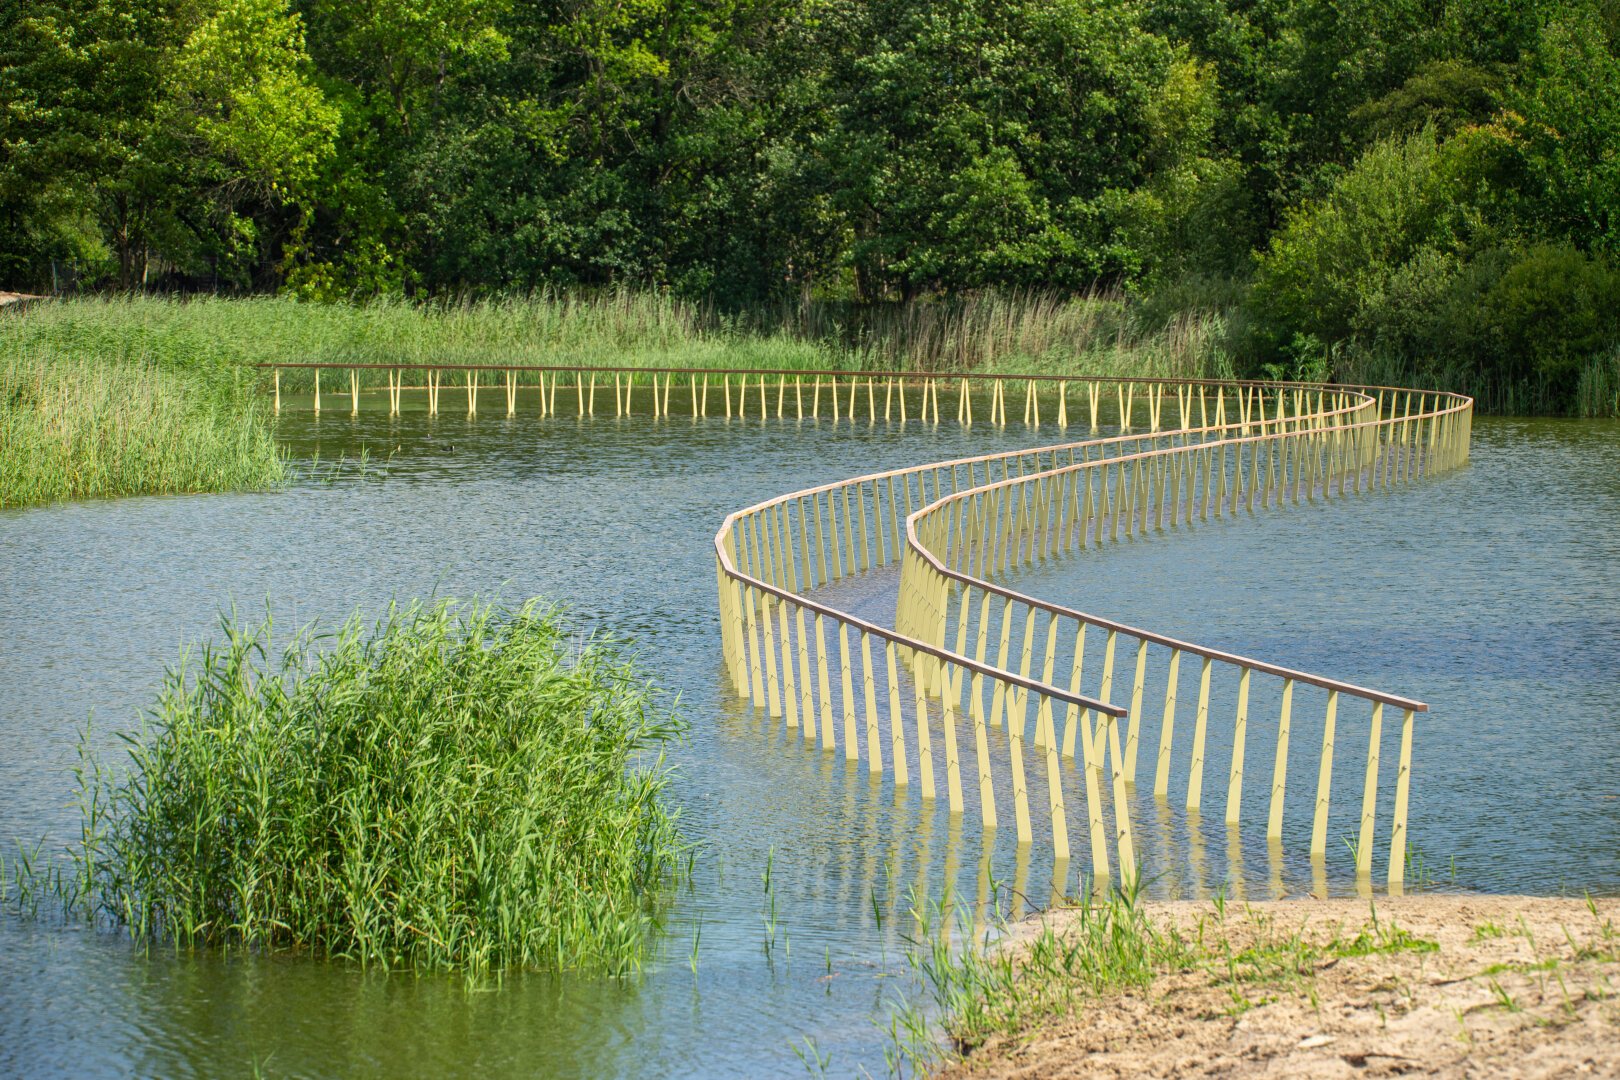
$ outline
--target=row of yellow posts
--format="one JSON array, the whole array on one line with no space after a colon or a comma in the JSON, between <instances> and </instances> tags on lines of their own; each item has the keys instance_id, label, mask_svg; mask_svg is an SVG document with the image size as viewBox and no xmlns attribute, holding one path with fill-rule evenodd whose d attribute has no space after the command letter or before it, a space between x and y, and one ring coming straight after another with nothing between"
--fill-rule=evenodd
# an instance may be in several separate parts
<instances>
[{"instance_id":1,"label":"row of yellow posts","mask_svg":"<svg viewBox=\"0 0 1620 1080\"><path fill-rule=\"evenodd\" d=\"M846 755L857 757L856 684L865 688L869 731L881 722L877 701L915 695L914 754L925 774L923 797L933 794L931 722L943 737L946 793L954 812L974 800L986 830L998 827L996 790L1009 786L1018 841L1030 842L1036 815L1046 822L1057 859L1069 858L1067 784L1078 781L1094 875L1106 881L1112 854L1124 879L1136 874L1128 799L1134 791L1145 701L1162 698L1154 779L1155 798L1169 793L1181 657L1199 659L1199 690L1187 763L1186 808L1196 813L1201 803L1213 675L1228 670L1237 676L1226 790L1225 820L1235 828L1242 802L1252 680L1256 674L1281 684L1267 811L1267 841L1282 839L1296 685L1326 691L1310 842L1313 864L1325 859L1340 700L1357 698L1369 705L1361 811L1352 848L1357 878L1370 877L1376 828L1383 712L1389 706L1402 713L1401 742L1389 828L1388 883L1398 890L1404 881L1414 719L1420 702L1181 641L1029 597L994 584L996 574L1073 549L1284 504L1327 499L1439 474L1466 462L1472 402L1460 396L1380 388L1170 385L1181 421L1202 414L1211 424L894 470L782 496L731 516L716 539L726 662L740 694L792 726L817 716L812 700L819 689L824 746L837 744L826 725L843 707ZM883 639L889 667L875 671L865 654L871 630L819 604L809 625L805 592L839 578L898 561L902 565L895 630ZM891 703L890 755L897 785L907 783L904 721ZM1116 654L1134 645L1134 676L1116 689ZM1087 632L1102 637L1103 661L1085 674ZM1165 654L1161 686L1148 687L1149 649ZM833 680L805 665L812 659L838 676L843 694L833 694ZM955 730L960 719L973 751L966 761ZM885 767L869 736L868 768ZM858 654L844 640L854 626L861 643ZM827 647L828 622L837 630L836 648ZM1064 767L1079 754L1077 781ZM800 660L795 704L791 667ZM990 736L1004 727L1005 746Z\"/></svg>"},{"instance_id":2,"label":"row of yellow posts","mask_svg":"<svg viewBox=\"0 0 1620 1080\"><path fill-rule=\"evenodd\" d=\"M350 415L359 415L366 392L382 393L388 415L400 415L408 393L420 399L429 415L439 415L444 392L463 391L468 415L477 415L482 391L503 392L506 416L518 416L524 396L533 392L535 415L597 416L598 402L610 393L613 416L625 416L644 406L657 416L801 419L941 422L941 397L954 402L957 423L974 424L976 400L985 402L980 413L991 423L1008 424L1008 395L1021 395L1023 423L1039 429L1044 401L1060 429L1070 426L1070 404L1084 405L1092 430L1099 429L1105 403L1114 407L1113 419L1123 430L1132 430L1140 417L1151 432L1167 426L1226 424L1227 409L1243 428L1260 420L1260 384L1227 384L1221 392L1213 382L1145 378L1101 380L1032 375L823 371L761 372L685 369L543 367L523 365L379 365L328 363L259 364L272 372L273 410L282 411L282 372L309 372L313 411L323 411L322 371L343 376L345 390L326 389L325 399L342 398ZM1174 393L1177 416L1166 415ZM411 372L422 381L407 382Z\"/></svg>"}]
</instances>

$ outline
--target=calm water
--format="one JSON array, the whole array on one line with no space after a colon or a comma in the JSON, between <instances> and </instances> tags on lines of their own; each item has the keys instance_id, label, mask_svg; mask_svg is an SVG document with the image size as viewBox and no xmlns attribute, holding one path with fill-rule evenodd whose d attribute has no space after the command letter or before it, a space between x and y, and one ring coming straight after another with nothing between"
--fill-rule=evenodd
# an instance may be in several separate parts
<instances>
[{"instance_id":1,"label":"calm water","mask_svg":"<svg viewBox=\"0 0 1620 1080\"><path fill-rule=\"evenodd\" d=\"M370 449L371 475L347 467L279 494L136 499L0 513L0 840L72 834L70 765L85 716L96 715L97 742L111 750L183 643L207 635L222 604L275 615L287 627L428 593L561 599L583 628L602 621L635 636L646 664L680 698L693 724L674 789L688 833L703 844L692 889L675 899L663 952L635 981L516 976L497 989L469 989L456 979L385 975L311 961L132 950L119 936L0 918L0 1075L239 1075L257 1063L270 1075L755 1075L799 1072L806 1037L837 1074L884 1072L887 1037L872 1021L908 985L902 954L909 894L985 894L994 877L1039 900L1051 894L1051 866L1001 835L987 852L972 823L930 810L832 755L806 749L739 704L723 685L713 601L712 534L726 512L774 493L879 467L1030 444L1027 431L743 422L429 420L287 414L280 431L300 458ZM1612 527L1620 485L1620 425L1479 422L1469 471L1406 491L1172 533L1025 572L1041 592L1098 612L1427 699L1434 708L1420 729L1412 838L1445 884L1484 890L1620 889L1620 543ZM1157 892L1197 892L1245 874L1246 853L1211 835L1208 872L1174 856L1198 830L1176 819L1167 855L1144 838ZM841 601L885 614L884 577L844 585ZM761 873L772 858L778 927L769 952ZM1291 864L1280 877L1285 892L1302 888Z\"/></svg>"}]
</instances>

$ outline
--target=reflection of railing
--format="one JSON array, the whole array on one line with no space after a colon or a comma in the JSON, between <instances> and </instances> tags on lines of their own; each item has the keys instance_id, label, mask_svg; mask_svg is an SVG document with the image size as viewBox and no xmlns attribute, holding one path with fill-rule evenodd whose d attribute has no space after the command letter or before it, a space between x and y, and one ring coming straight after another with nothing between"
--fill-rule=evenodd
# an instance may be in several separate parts
<instances>
[{"instance_id":1,"label":"reflection of railing","mask_svg":"<svg viewBox=\"0 0 1620 1080\"><path fill-rule=\"evenodd\" d=\"M1135 785L1150 646L1166 652L1154 785L1157 798L1168 795L1181 658L1186 654L1201 660L1198 698L1188 764L1186 807L1196 812L1201 800L1213 668L1233 671L1238 676L1225 807L1227 825L1237 826L1242 798L1251 680L1255 672L1281 682L1266 839L1281 840L1295 687L1305 683L1327 691L1310 846L1313 859L1324 858L1340 696L1370 703L1365 779L1355 858L1358 878L1370 874L1376 814L1383 712L1386 705L1403 710L1388 867L1392 888L1403 882L1414 714L1427 706L1415 701L1200 646L1051 603L993 584L989 576L1072 548L1132 536L1261 507L1332 497L1444 471L1465 462L1472 401L1458 396L1340 387L1363 403L1350 409L1298 411L1261 433L1198 441L1190 431L1140 441L1134 451L986 484L944 495L908 517L897 628L940 644L950 639L953 622L957 652L963 652L976 617L976 656L983 659L988 639L999 639L997 662L1005 668L1013 628L1022 628L1021 674L1030 674L1035 641L1044 640L1043 684L1066 671L1071 693L1082 688L1087 631L1102 635L1104 652L1096 694L1112 701L1118 638L1136 644L1122 767L1127 785ZM1094 735L1083 709L1069 708L1063 752L1072 758L1076 726L1083 746ZM1280 407L1298 389L1271 390ZM990 723L1000 722L1000 698L991 702ZM983 708L975 693L969 712Z\"/></svg>"},{"instance_id":2,"label":"reflection of railing","mask_svg":"<svg viewBox=\"0 0 1620 1080\"><path fill-rule=\"evenodd\" d=\"M986 830L998 826L998 803L1010 802L1019 842L1031 841L1037 823L1049 829L1056 856L1069 856L1066 784L1080 783L1093 871L1102 880L1115 858L1125 880L1138 872L1130 817L1145 699L1162 695L1153 792L1162 801L1169 793L1181 657L1199 658L1199 691L1187 764L1186 807L1195 816L1201 801L1216 672L1236 672L1224 818L1235 829L1240 816L1253 675L1280 685L1266 838L1281 841L1296 686L1326 691L1310 844L1314 864L1325 858L1334 760L1350 751L1336 733L1340 697L1369 702L1363 795L1354 860L1359 879L1370 876L1385 706L1403 711L1387 867L1392 888L1403 882L1414 716L1423 703L1212 649L1043 601L993 583L997 575L1068 551L1289 502L1326 500L1444 471L1466 462L1473 402L1455 395L1365 387L954 373L575 368L566 366L273 364L279 410L281 370L312 369L313 407L321 409L320 370L345 370L349 411L358 413L366 381L382 378L390 415L401 412L408 394L438 415L444 390L464 390L469 414L477 413L480 391L504 390L505 414L704 416L939 423L942 397L960 424L1007 422L1009 400L1022 402L1022 420L1034 429L1046 415L1066 429L1073 411L1096 431L1105 418L1127 433L1140 417L1147 432L896 469L783 495L730 515L716 537L723 657L738 694L828 749L838 749L906 788L915 772L925 798L936 797L935 732L942 745L945 794L954 813L975 805ZM888 629L806 594L891 563L902 565L895 628ZM1120 641L1135 647L1128 709L1115 702L1115 668ZM1044 782L1045 815L1031 815L1025 739L1032 715L1034 764ZM1101 636L1102 663L1085 666L1087 635ZM959 743L973 744L966 785ZM1079 753L1078 779L1063 767Z\"/></svg>"}]
</instances>

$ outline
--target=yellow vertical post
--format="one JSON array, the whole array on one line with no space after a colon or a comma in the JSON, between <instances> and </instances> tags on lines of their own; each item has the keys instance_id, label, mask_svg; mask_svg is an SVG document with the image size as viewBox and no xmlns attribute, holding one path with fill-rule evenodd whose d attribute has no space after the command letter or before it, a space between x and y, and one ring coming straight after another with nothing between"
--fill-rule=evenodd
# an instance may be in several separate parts
<instances>
[{"instance_id":1,"label":"yellow vertical post","mask_svg":"<svg viewBox=\"0 0 1620 1080\"><path fill-rule=\"evenodd\" d=\"M1142 638L1138 644L1132 691L1128 731L1125 748L1125 770L1127 783L1134 785L1136 776L1137 753L1140 734L1140 718L1145 685L1145 677L1148 642Z\"/></svg>"},{"instance_id":2,"label":"yellow vertical post","mask_svg":"<svg viewBox=\"0 0 1620 1080\"><path fill-rule=\"evenodd\" d=\"M760 611L763 646L766 670L766 681L767 693L766 700L768 715L776 719L783 715L778 674L774 622L772 611L773 598L769 594L762 591L760 595Z\"/></svg>"},{"instance_id":3,"label":"yellow vertical post","mask_svg":"<svg viewBox=\"0 0 1620 1080\"><path fill-rule=\"evenodd\" d=\"M1124 778L1119 741L1118 718L1108 714L1105 718L1109 755L1112 768L1116 842L1120 867L1122 888L1129 892L1134 888L1136 877L1135 855L1129 816L1129 794Z\"/></svg>"},{"instance_id":4,"label":"yellow vertical post","mask_svg":"<svg viewBox=\"0 0 1620 1080\"><path fill-rule=\"evenodd\" d=\"M858 760L858 746L856 706L852 682L852 673L847 624L840 622L839 626L842 700L844 725L844 755L847 760Z\"/></svg>"},{"instance_id":5,"label":"yellow vertical post","mask_svg":"<svg viewBox=\"0 0 1620 1080\"><path fill-rule=\"evenodd\" d=\"M1038 713L1037 732L1044 744L1048 789L1049 819L1051 823L1055 858L1060 860L1067 859L1070 854L1059 755L1054 727L1052 699L1043 694Z\"/></svg>"},{"instance_id":6,"label":"yellow vertical post","mask_svg":"<svg viewBox=\"0 0 1620 1080\"><path fill-rule=\"evenodd\" d=\"M1018 673L1021 677L1029 678L1033 651L1033 643L1035 624L1035 607L1030 607L1026 614L1020 662ZM1024 712L1019 712L1017 736L1023 738ZM1008 701L1009 712L1008 717L1010 728L1012 724L1011 697Z\"/></svg>"},{"instance_id":7,"label":"yellow vertical post","mask_svg":"<svg viewBox=\"0 0 1620 1080\"><path fill-rule=\"evenodd\" d=\"M1003 604L996 668L1006 671L1010 637L1013 601L1008 597ZM1002 710L1005 704L1007 685L998 678L993 689L989 724L993 727L1001 727ZM988 595L984 602L989 605Z\"/></svg>"},{"instance_id":8,"label":"yellow vertical post","mask_svg":"<svg viewBox=\"0 0 1620 1080\"><path fill-rule=\"evenodd\" d=\"M1055 615L1049 618L1041 680L1043 686L1051 686L1053 682L1056 652L1058 620ZM1034 742L1037 749L1044 749L1046 745L1046 734L1042 725L1038 722L1034 737Z\"/></svg>"},{"instance_id":9,"label":"yellow vertical post","mask_svg":"<svg viewBox=\"0 0 1620 1080\"><path fill-rule=\"evenodd\" d=\"M1325 850L1332 776L1336 715L1339 691L1330 689L1327 700L1323 740L1320 758L1319 773L1310 852L1311 856L1325 856Z\"/></svg>"},{"instance_id":10,"label":"yellow vertical post","mask_svg":"<svg viewBox=\"0 0 1620 1080\"><path fill-rule=\"evenodd\" d=\"M756 591L752 585L744 588L744 611L745 637L749 654L750 702L756 709L765 703L762 653L757 624L757 606Z\"/></svg>"},{"instance_id":11,"label":"yellow vertical post","mask_svg":"<svg viewBox=\"0 0 1620 1080\"><path fill-rule=\"evenodd\" d=\"M359 380L358 369L349 368L351 407L351 416L358 415L359 393Z\"/></svg>"},{"instance_id":12,"label":"yellow vertical post","mask_svg":"<svg viewBox=\"0 0 1620 1080\"><path fill-rule=\"evenodd\" d=\"M897 789L908 786L908 767L904 741L899 679L894 643L886 640L885 646L887 665L889 696L891 753L895 777L894 782Z\"/></svg>"},{"instance_id":13,"label":"yellow vertical post","mask_svg":"<svg viewBox=\"0 0 1620 1080\"><path fill-rule=\"evenodd\" d=\"M913 680L916 716L919 770L924 799L933 800L936 796L930 736L928 726L928 708L924 686L926 677L923 669L933 661L931 657L919 656L913 671Z\"/></svg>"},{"instance_id":14,"label":"yellow vertical post","mask_svg":"<svg viewBox=\"0 0 1620 1080\"><path fill-rule=\"evenodd\" d=\"M1100 778L1102 767L1102 745L1094 739L1089 709L1080 716L1081 764L1087 807L1088 828L1092 854L1094 875L1099 882L1107 877L1109 862L1107 851L1106 829L1103 817L1100 790ZM1076 707L1071 703L1071 714ZM1072 686L1078 687L1078 678Z\"/></svg>"},{"instance_id":15,"label":"yellow vertical post","mask_svg":"<svg viewBox=\"0 0 1620 1080\"><path fill-rule=\"evenodd\" d=\"M1294 683L1293 679L1284 679L1270 803L1267 833L1268 840L1280 840L1286 785L1287 763L1290 734L1291 712Z\"/></svg>"},{"instance_id":16,"label":"yellow vertical post","mask_svg":"<svg viewBox=\"0 0 1620 1080\"><path fill-rule=\"evenodd\" d=\"M313 409L315 413L319 413L321 407L320 384L320 367L314 369L314 392Z\"/></svg>"},{"instance_id":17,"label":"yellow vertical post","mask_svg":"<svg viewBox=\"0 0 1620 1080\"><path fill-rule=\"evenodd\" d=\"M1383 702L1375 702L1373 706L1369 734L1369 744L1357 856L1357 878L1369 876L1371 867L1381 742Z\"/></svg>"},{"instance_id":18,"label":"yellow vertical post","mask_svg":"<svg viewBox=\"0 0 1620 1080\"><path fill-rule=\"evenodd\" d=\"M792 632L787 602L779 601L776 606L779 616L782 682L782 698L789 732L798 731L799 717L794 671L794 654Z\"/></svg>"},{"instance_id":19,"label":"yellow vertical post","mask_svg":"<svg viewBox=\"0 0 1620 1080\"><path fill-rule=\"evenodd\" d=\"M821 744L824 749L833 749L835 745L831 699L831 692L826 640L823 615L819 611L815 617L817 644L817 671L821 728Z\"/></svg>"},{"instance_id":20,"label":"yellow vertical post","mask_svg":"<svg viewBox=\"0 0 1620 1080\"><path fill-rule=\"evenodd\" d=\"M281 407L280 368L273 369L274 391L274 414L280 415Z\"/></svg>"},{"instance_id":21,"label":"yellow vertical post","mask_svg":"<svg viewBox=\"0 0 1620 1080\"><path fill-rule=\"evenodd\" d=\"M1190 761L1187 806L1188 811L1196 811L1200 806L1210 692L1212 660L1207 656L1202 659L1199 696L1195 717L1195 729Z\"/></svg>"},{"instance_id":22,"label":"yellow vertical post","mask_svg":"<svg viewBox=\"0 0 1620 1080\"><path fill-rule=\"evenodd\" d=\"M1023 734L1030 692L1026 687L1009 688L1008 698L1009 702L1009 754L1011 769L1017 841L1020 845L1029 843L1033 837L1029 811L1026 774L1024 763ZM1016 720L1012 713L1016 707Z\"/></svg>"},{"instance_id":23,"label":"yellow vertical post","mask_svg":"<svg viewBox=\"0 0 1620 1080\"><path fill-rule=\"evenodd\" d=\"M802 736L806 743L813 743L815 739L816 723L812 690L812 674L809 661L808 638L804 609L800 606L796 611L798 667L802 718Z\"/></svg>"},{"instance_id":24,"label":"yellow vertical post","mask_svg":"<svg viewBox=\"0 0 1620 1080\"><path fill-rule=\"evenodd\" d=\"M1173 649L1170 658L1162 716L1159 749L1155 774L1154 795L1160 797L1167 795L1173 741L1174 719L1177 700L1177 687L1181 654L1180 649Z\"/></svg>"},{"instance_id":25,"label":"yellow vertical post","mask_svg":"<svg viewBox=\"0 0 1620 1080\"><path fill-rule=\"evenodd\" d=\"M515 416L516 389L515 380L515 372L508 368L506 372L506 385L507 417Z\"/></svg>"},{"instance_id":26,"label":"yellow vertical post","mask_svg":"<svg viewBox=\"0 0 1620 1080\"><path fill-rule=\"evenodd\" d=\"M1066 709L1065 730L1062 755L1073 759L1074 755L1076 729L1079 725L1089 739L1091 719L1089 710L1081 710L1077 703L1070 702ZM1082 679L1086 631L1086 626L1082 621L1077 627L1073 661L1068 689L1071 695L1078 696Z\"/></svg>"},{"instance_id":27,"label":"yellow vertical post","mask_svg":"<svg viewBox=\"0 0 1620 1080\"><path fill-rule=\"evenodd\" d=\"M1117 631L1110 629L1107 633L1105 640L1105 650L1103 671L1100 686L1100 700L1107 704L1112 705L1112 689Z\"/></svg>"},{"instance_id":28,"label":"yellow vertical post","mask_svg":"<svg viewBox=\"0 0 1620 1080\"><path fill-rule=\"evenodd\" d=\"M942 665L942 723L947 765L947 778L952 812L959 812L963 805L960 776L960 767L955 728L955 713L963 672L959 666L952 675L949 665ZM986 828L992 829L996 826L993 786L990 770L984 721L982 717L971 722L975 738L975 749L981 807L986 812L982 822Z\"/></svg>"},{"instance_id":29,"label":"yellow vertical post","mask_svg":"<svg viewBox=\"0 0 1620 1080\"><path fill-rule=\"evenodd\" d=\"M1414 710L1406 709L1403 713L1401 743L1391 835L1388 879L1391 889L1397 889L1404 881L1407 818L1410 780L1412 744L1415 715Z\"/></svg>"},{"instance_id":30,"label":"yellow vertical post","mask_svg":"<svg viewBox=\"0 0 1620 1080\"><path fill-rule=\"evenodd\" d=\"M1240 671L1237 707L1234 725L1233 745L1228 788L1225 820L1228 825L1238 824L1241 805L1244 753L1251 669L1244 667Z\"/></svg>"}]
</instances>

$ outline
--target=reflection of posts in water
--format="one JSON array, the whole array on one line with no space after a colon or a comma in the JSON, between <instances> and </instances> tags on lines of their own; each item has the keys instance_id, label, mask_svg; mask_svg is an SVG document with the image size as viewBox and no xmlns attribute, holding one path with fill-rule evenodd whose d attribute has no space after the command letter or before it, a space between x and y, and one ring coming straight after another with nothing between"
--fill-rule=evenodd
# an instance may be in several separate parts
<instances>
[{"instance_id":1,"label":"reflection of posts in water","mask_svg":"<svg viewBox=\"0 0 1620 1080\"><path fill-rule=\"evenodd\" d=\"M1170 808L1167 799L1156 792L1153 798L1158 845L1162 863L1167 866L1173 866L1175 862L1173 855L1175 849ZM1172 898L1177 898L1178 889L1175 874L1170 879Z\"/></svg>"},{"instance_id":2,"label":"reflection of posts in water","mask_svg":"<svg viewBox=\"0 0 1620 1080\"><path fill-rule=\"evenodd\" d=\"M1068 890L1070 866L1070 861L1067 857L1054 860L1050 882L1048 906L1062 906L1068 903L1070 896Z\"/></svg>"},{"instance_id":3,"label":"reflection of posts in water","mask_svg":"<svg viewBox=\"0 0 1620 1080\"><path fill-rule=\"evenodd\" d=\"M983 941L987 933L991 915L990 905L993 897L993 847L988 844L982 844L980 857L978 861L977 888L976 900L973 911L973 933L975 940Z\"/></svg>"},{"instance_id":4,"label":"reflection of posts in water","mask_svg":"<svg viewBox=\"0 0 1620 1080\"><path fill-rule=\"evenodd\" d=\"M943 869L942 906L954 911L956 907L957 881L960 871L961 858L963 847L963 816L959 813L949 813L947 820L946 845ZM983 844L987 848L993 847L993 837L986 837Z\"/></svg>"},{"instance_id":5,"label":"reflection of posts in water","mask_svg":"<svg viewBox=\"0 0 1620 1080\"><path fill-rule=\"evenodd\" d=\"M1011 918L1021 918L1028 903L1029 878L1031 866L1031 844L1018 844L1015 849L1013 888Z\"/></svg>"},{"instance_id":6,"label":"reflection of posts in water","mask_svg":"<svg viewBox=\"0 0 1620 1080\"><path fill-rule=\"evenodd\" d=\"M1200 813L1196 808L1186 811L1186 826L1188 838L1188 861L1193 900L1203 900L1207 894L1205 841Z\"/></svg>"},{"instance_id":7,"label":"reflection of posts in water","mask_svg":"<svg viewBox=\"0 0 1620 1080\"><path fill-rule=\"evenodd\" d=\"M931 868L931 848L934 825L935 809L931 803L925 803L918 819L917 865L916 882L912 890L917 929L919 933L926 929L928 909L933 892L930 886L929 875Z\"/></svg>"},{"instance_id":8,"label":"reflection of posts in water","mask_svg":"<svg viewBox=\"0 0 1620 1080\"><path fill-rule=\"evenodd\" d=\"M1239 824L1228 823L1227 828L1227 859L1228 865L1226 878L1233 899L1242 900L1246 897L1245 881L1246 876Z\"/></svg>"}]
</instances>

